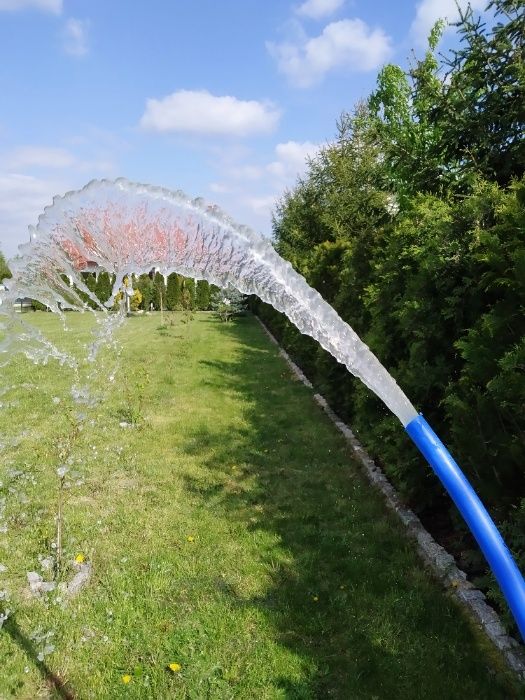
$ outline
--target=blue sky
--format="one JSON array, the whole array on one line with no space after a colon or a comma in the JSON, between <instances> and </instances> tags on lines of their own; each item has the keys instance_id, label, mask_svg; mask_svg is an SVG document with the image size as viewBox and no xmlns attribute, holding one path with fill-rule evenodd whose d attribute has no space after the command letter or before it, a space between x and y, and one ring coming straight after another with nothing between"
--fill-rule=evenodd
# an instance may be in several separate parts
<instances>
[{"instance_id":1,"label":"blue sky","mask_svg":"<svg viewBox=\"0 0 525 700\"><path fill-rule=\"evenodd\" d=\"M306 158L333 137L338 116L372 91L378 70L386 61L405 65L413 47L421 53L429 28L438 17L456 18L455 0L239 0L0 0L0 247L10 258L28 237L27 228L55 195L81 187L93 178L123 177L185 191L218 204L237 220L265 234L271 233L271 210L276 200L304 169ZM470 0L473 7L482 9L486 0Z\"/></svg>"}]
</instances>

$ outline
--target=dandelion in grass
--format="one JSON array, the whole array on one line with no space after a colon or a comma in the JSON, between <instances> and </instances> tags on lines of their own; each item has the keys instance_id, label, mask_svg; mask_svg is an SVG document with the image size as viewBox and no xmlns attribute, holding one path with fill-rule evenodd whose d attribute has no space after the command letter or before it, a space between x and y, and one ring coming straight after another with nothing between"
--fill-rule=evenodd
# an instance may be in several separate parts
<instances>
[{"instance_id":1,"label":"dandelion in grass","mask_svg":"<svg viewBox=\"0 0 525 700\"><path fill-rule=\"evenodd\" d=\"M80 553L78 553L75 557L75 561L77 564L81 564L85 562L85 558L84 554Z\"/></svg>"},{"instance_id":2,"label":"dandelion in grass","mask_svg":"<svg viewBox=\"0 0 525 700\"><path fill-rule=\"evenodd\" d=\"M311 597L314 602L318 602L319 601L319 597L317 595L315 595Z\"/></svg>"},{"instance_id":3,"label":"dandelion in grass","mask_svg":"<svg viewBox=\"0 0 525 700\"><path fill-rule=\"evenodd\" d=\"M175 662L168 664L168 668L169 668L171 672L175 673L179 673L180 672L182 668L181 665Z\"/></svg>"},{"instance_id":4,"label":"dandelion in grass","mask_svg":"<svg viewBox=\"0 0 525 700\"><path fill-rule=\"evenodd\" d=\"M132 678L132 676L128 674L125 674L121 676L122 683L127 684L128 684L131 682Z\"/></svg>"},{"instance_id":5,"label":"dandelion in grass","mask_svg":"<svg viewBox=\"0 0 525 700\"><path fill-rule=\"evenodd\" d=\"M194 536L190 535L187 536L187 541L191 543L194 542Z\"/></svg>"}]
</instances>

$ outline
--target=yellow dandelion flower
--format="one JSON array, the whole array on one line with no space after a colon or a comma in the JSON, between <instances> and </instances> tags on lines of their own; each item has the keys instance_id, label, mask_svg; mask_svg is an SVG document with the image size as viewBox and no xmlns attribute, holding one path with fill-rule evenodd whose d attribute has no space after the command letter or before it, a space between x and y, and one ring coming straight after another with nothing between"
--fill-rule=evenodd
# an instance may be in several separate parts
<instances>
[{"instance_id":1,"label":"yellow dandelion flower","mask_svg":"<svg viewBox=\"0 0 525 700\"><path fill-rule=\"evenodd\" d=\"M175 662L171 663L170 663L168 667L173 673L177 673L181 671L181 665Z\"/></svg>"},{"instance_id":2,"label":"yellow dandelion flower","mask_svg":"<svg viewBox=\"0 0 525 700\"><path fill-rule=\"evenodd\" d=\"M83 563L85 561L85 557L82 553L78 553L75 557L75 562L79 564Z\"/></svg>"},{"instance_id":3,"label":"yellow dandelion flower","mask_svg":"<svg viewBox=\"0 0 525 700\"><path fill-rule=\"evenodd\" d=\"M189 542L193 542L194 541L194 537L192 535L188 535L187 537L187 541Z\"/></svg>"},{"instance_id":4,"label":"yellow dandelion flower","mask_svg":"<svg viewBox=\"0 0 525 700\"><path fill-rule=\"evenodd\" d=\"M314 595L312 598L314 602L318 602L319 598L317 595Z\"/></svg>"},{"instance_id":5,"label":"yellow dandelion flower","mask_svg":"<svg viewBox=\"0 0 525 700\"><path fill-rule=\"evenodd\" d=\"M122 676L122 683L127 684L129 684L132 679L132 676L128 674L126 674Z\"/></svg>"}]
</instances>

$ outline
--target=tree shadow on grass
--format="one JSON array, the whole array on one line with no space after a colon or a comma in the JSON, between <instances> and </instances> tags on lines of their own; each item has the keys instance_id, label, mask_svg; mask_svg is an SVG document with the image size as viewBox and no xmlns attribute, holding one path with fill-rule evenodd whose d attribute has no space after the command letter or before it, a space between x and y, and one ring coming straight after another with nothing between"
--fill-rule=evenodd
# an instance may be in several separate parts
<instances>
[{"instance_id":1,"label":"tree shadow on grass","mask_svg":"<svg viewBox=\"0 0 525 700\"><path fill-rule=\"evenodd\" d=\"M242 425L224 436L203 426L194 431L185 448L189 454L211 446L208 478L188 479L187 487L214 511L254 532L261 531L277 538L287 556L277 563L266 549L259 554L273 582L264 596L246 599L231 582L220 589L230 604L257 608L271 622L279 642L302 658L306 670L304 682L281 677L280 690L286 698L459 698L468 694L478 698L509 698L509 688L487 668L486 659L473 640L472 632L453 604L428 577L396 521L362 477L345 442L311 398L311 392L292 379L291 373L253 318L245 318L218 328L236 340L235 353L231 360L202 360L204 382L220 392L234 392L243 399ZM225 478L233 463L237 469Z\"/></svg>"},{"instance_id":2,"label":"tree shadow on grass","mask_svg":"<svg viewBox=\"0 0 525 700\"><path fill-rule=\"evenodd\" d=\"M75 696L68 683L64 681L51 670L44 661L39 660L37 651L31 641L21 630L16 621L15 617L11 614L4 623L2 628L2 632L8 634L14 643L18 645L28 658L35 666L48 686L52 693L52 697L62 698L64 700L74 700Z\"/></svg>"}]
</instances>

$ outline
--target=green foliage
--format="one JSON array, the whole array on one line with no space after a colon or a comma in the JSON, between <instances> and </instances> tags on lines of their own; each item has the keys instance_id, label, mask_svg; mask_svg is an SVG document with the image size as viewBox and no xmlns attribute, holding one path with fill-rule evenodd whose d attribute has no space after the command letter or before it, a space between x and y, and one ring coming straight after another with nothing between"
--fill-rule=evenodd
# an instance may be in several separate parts
<instances>
[{"instance_id":1,"label":"green foliage","mask_svg":"<svg viewBox=\"0 0 525 700\"><path fill-rule=\"evenodd\" d=\"M465 213L471 219L477 217L471 243L469 288L464 291L463 302L477 309L454 345L461 358L461 367L456 382L447 388L445 403L458 449L469 455L472 472L478 477L483 497L506 512L511 512L517 497L525 495L524 445L525 419L522 408L525 395L525 222L525 181L521 180L504 193L496 184L481 186L468 204L472 208ZM485 219L483 227L478 225L480 211Z\"/></svg>"},{"instance_id":2,"label":"green foliage","mask_svg":"<svg viewBox=\"0 0 525 700\"><path fill-rule=\"evenodd\" d=\"M108 301L110 297L112 292L112 288L113 284L110 275L105 271L98 273L98 276L95 287L95 291L96 295L103 305Z\"/></svg>"},{"instance_id":3,"label":"green foliage","mask_svg":"<svg viewBox=\"0 0 525 700\"><path fill-rule=\"evenodd\" d=\"M378 75L376 89L369 98L369 106L373 115L372 125L381 146L388 172L390 186L399 197L410 196L421 191L441 193L453 182L456 173L445 167L440 146L442 134L447 125L435 118L435 111L442 97L443 82L440 76L440 66L435 54L436 48L444 27L443 22L438 22L430 32L428 49L423 59L418 61L406 72L397 65L386 65Z\"/></svg>"},{"instance_id":4,"label":"green foliage","mask_svg":"<svg viewBox=\"0 0 525 700\"><path fill-rule=\"evenodd\" d=\"M150 307L150 304L153 300L153 283L149 275L143 272L134 282L134 288L138 289L142 296L141 308L145 310L149 311Z\"/></svg>"},{"instance_id":5,"label":"green foliage","mask_svg":"<svg viewBox=\"0 0 525 700\"><path fill-rule=\"evenodd\" d=\"M153 277L152 292L152 298L154 305L157 310L161 310L166 309L166 284L164 276L160 272L156 272Z\"/></svg>"},{"instance_id":6,"label":"green foliage","mask_svg":"<svg viewBox=\"0 0 525 700\"><path fill-rule=\"evenodd\" d=\"M195 308L195 299L196 289L195 280L192 278L183 278L181 286L181 298L182 308L186 311L193 311Z\"/></svg>"},{"instance_id":7,"label":"green foliage","mask_svg":"<svg viewBox=\"0 0 525 700\"><path fill-rule=\"evenodd\" d=\"M407 72L395 65L387 65L379 74L376 89L369 99L369 105L374 117L374 127L382 146L393 190L402 196L424 191L442 195L451 190L460 192L471 191L477 178L487 178L507 186L513 177L521 177L525 171L525 142L522 137L525 120L525 14L520 0L495 0L488 5L496 15L496 24L489 30L485 22L469 8L461 15L457 27L461 48L453 52L440 63L436 57L436 49L443 26L438 23L431 32L428 52Z\"/></svg>"},{"instance_id":8,"label":"green foliage","mask_svg":"<svg viewBox=\"0 0 525 700\"><path fill-rule=\"evenodd\" d=\"M0 250L0 283L5 279L11 278L12 274L8 266L4 256Z\"/></svg>"},{"instance_id":9,"label":"green foliage","mask_svg":"<svg viewBox=\"0 0 525 700\"><path fill-rule=\"evenodd\" d=\"M206 311L210 309L211 299L211 293L210 284L205 280L198 280L196 285L195 302L195 308L198 310Z\"/></svg>"},{"instance_id":10,"label":"green foliage","mask_svg":"<svg viewBox=\"0 0 525 700\"><path fill-rule=\"evenodd\" d=\"M171 311L179 310L182 306L182 281L181 276L176 273L171 273L168 277L166 292L166 308Z\"/></svg>"},{"instance_id":11,"label":"green foliage","mask_svg":"<svg viewBox=\"0 0 525 700\"><path fill-rule=\"evenodd\" d=\"M143 301L141 291L137 288L133 290L133 294L130 300L130 309L135 312L139 310Z\"/></svg>"},{"instance_id":12,"label":"green foliage","mask_svg":"<svg viewBox=\"0 0 525 700\"><path fill-rule=\"evenodd\" d=\"M87 288L96 296L96 279L94 274L90 272L82 272L81 275L83 281ZM87 293L77 288L75 291L83 302L89 307L93 309L97 308L98 306L95 301L93 301Z\"/></svg>"},{"instance_id":13,"label":"green foliage","mask_svg":"<svg viewBox=\"0 0 525 700\"><path fill-rule=\"evenodd\" d=\"M434 124L442 124L444 128L440 129L440 148L446 163L457 168L467 180L471 173L497 181L500 185L507 185L513 177L521 177L525 171L525 141L522 136L525 117L525 16L522 0L494 0L488 4L496 19L496 24L488 30L485 22L468 8L462 15L457 27L461 40L460 49L452 53L446 64L450 77L433 115Z\"/></svg>"},{"instance_id":14,"label":"green foliage","mask_svg":"<svg viewBox=\"0 0 525 700\"><path fill-rule=\"evenodd\" d=\"M37 300L31 300L31 307L33 311L46 311L47 309L46 305L45 305Z\"/></svg>"},{"instance_id":15,"label":"green foliage","mask_svg":"<svg viewBox=\"0 0 525 700\"><path fill-rule=\"evenodd\" d=\"M229 322L232 317L244 311L245 307L245 296L233 288L221 289L217 288L212 297L211 302L211 307L215 312L222 322Z\"/></svg>"},{"instance_id":16,"label":"green foliage","mask_svg":"<svg viewBox=\"0 0 525 700\"><path fill-rule=\"evenodd\" d=\"M517 533L523 518L521 503L525 496L524 402L525 398L525 181L522 177L525 118L523 92L523 13L515 0L498 0L490 4L500 21L489 31L468 11L457 26L463 40L461 50L445 61L436 59L436 49L443 26L439 24L431 31L428 52L406 72L394 65L386 66L379 75L376 89L366 104L341 117L336 138L311 161L305 176L281 199L274 218L275 247L357 331L447 442L475 487L500 522L507 522L511 546L522 547ZM414 508L431 519L448 515L461 535L462 529L439 483L378 399L310 339L300 335L281 315L260 302L257 310L305 372L342 416L347 418Z\"/></svg>"}]
</instances>

